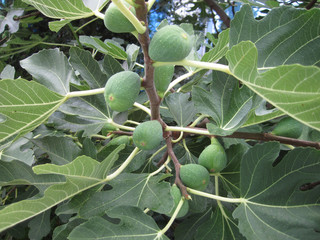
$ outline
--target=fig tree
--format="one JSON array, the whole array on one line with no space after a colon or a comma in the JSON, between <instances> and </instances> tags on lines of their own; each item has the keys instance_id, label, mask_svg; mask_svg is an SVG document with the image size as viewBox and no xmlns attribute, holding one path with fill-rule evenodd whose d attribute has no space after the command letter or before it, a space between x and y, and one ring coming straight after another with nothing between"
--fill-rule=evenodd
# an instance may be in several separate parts
<instances>
[{"instance_id":1,"label":"fig tree","mask_svg":"<svg viewBox=\"0 0 320 240\"><path fill-rule=\"evenodd\" d=\"M158 94L162 99L164 96L164 94L168 87L173 77L174 73L174 66L172 65L168 65L170 66L160 66L155 68L154 71L154 80L155 86Z\"/></svg>"},{"instance_id":2,"label":"fig tree","mask_svg":"<svg viewBox=\"0 0 320 240\"><path fill-rule=\"evenodd\" d=\"M209 173L207 169L201 165L197 164L185 164L187 165L182 165L180 168L180 176L181 180L186 186L196 190L201 190L199 191L206 189L210 179L210 177Z\"/></svg>"},{"instance_id":3,"label":"fig tree","mask_svg":"<svg viewBox=\"0 0 320 240\"><path fill-rule=\"evenodd\" d=\"M159 146L161 142L163 139L163 132L161 124L156 120L152 120L152 121L143 122L136 127L133 133L133 141L136 146L140 149L145 150L151 150Z\"/></svg>"},{"instance_id":4,"label":"fig tree","mask_svg":"<svg viewBox=\"0 0 320 240\"><path fill-rule=\"evenodd\" d=\"M136 30L132 23L125 17L116 5L112 2L108 7L105 13L104 22L106 28L112 32L117 33L127 33L132 32ZM134 15L136 14L135 9L134 7L129 4L125 1L123 1L124 5L129 8L129 9Z\"/></svg>"},{"instance_id":5,"label":"fig tree","mask_svg":"<svg viewBox=\"0 0 320 240\"><path fill-rule=\"evenodd\" d=\"M217 139L216 138L212 138L212 140L211 144L204 149L201 153L198 160L198 163L203 166L211 173L215 173L219 172L225 168L227 163L227 159L226 154L224 149Z\"/></svg>"},{"instance_id":6,"label":"fig tree","mask_svg":"<svg viewBox=\"0 0 320 240\"><path fill-rule=\"evenodd\" d=\"M281 119L272 132L272 134L279 136L287 137L292 138L299 138L302 132L302 124L296 120L290 117L286 117L282 119Z\"/></svg>"},{"instance_id":7,"label":"fig tree","mask_svg":"<svg viewBox=\"0 0 320 240\"><path fill-rule=\"evenodd\" d=\"M177 186L176 184L173 184L170 190L170 192L173 198L175 205L171 212L167 215L171 217L173 214L176 208L177 207L182 196L180 190ZM177 216L177 218L183 217L184 216L188 213L189 209L189 202L186 200L185 200Z\"/></svg>"},{"instance_id":8,"label":"fig tree","mask_svg":"<svg viewBox=\"0 0 320 240\"><path fill-rule=\"evenodd\" d=\"M182 60L188 56L191 51L192 47L192 43L191 38L181 27L174 25L169 25L162 28L157 32L156 32L151 41L149 47L149 53L150 57L153 61L166 62L171 62L178 61Z\"/></svg>"},{"instance_id":9,"label":"fig tree","mask_svg":"<svg viewBox=\"0 0 320 240\"><path fill-rule=\"evenodd\" d=\"M133 72L129 71L124 71L115 74L109 78L105 86L104 96L106 101L112 110L116 111L121 112L128 110L134 103L140 91L140 87L141 83L139 75Z\"/></svg>"}]
</instances>

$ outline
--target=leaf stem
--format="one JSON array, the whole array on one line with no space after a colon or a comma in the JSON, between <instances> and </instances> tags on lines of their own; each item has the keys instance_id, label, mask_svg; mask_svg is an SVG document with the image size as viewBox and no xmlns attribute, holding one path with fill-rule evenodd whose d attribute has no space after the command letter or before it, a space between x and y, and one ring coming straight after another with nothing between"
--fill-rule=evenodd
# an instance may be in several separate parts
<instances>
[{"instance_id":1,"label":"leaf stem","mask_svg":"<svg viewBox=\"0 0 320 240\"><path fill-rule=\"evenodd\" d=\"M67 24L71 31L78 44L81 49L83 49L83 47L76 32L75 32L74 28L70 22Z\"/></svg>"},{"instance_id":2,"label":"leaf stem","mask_svg":"<svg viewBox=\"0 0 320 240\"><path fill-rule=\"evenodd\" d=\"M146 30L146 27L142 25L142 24L132 12L123 4L121 0L112 0L112 1L118 8L122 13L133 25L136 29L139 34L143 34Z\"/></svg>"},{"instance_id":3,"label":"leaf stem","mask_svg":"<svg viewBox=\"0 0 320 240\"><path fill-rule=\"evenodd\" d=\"M167 89L164 94L165 95L167 95L165 94L171 90L169 89L171 89L176 85L182 81L190 77L196 73L192 71L189 72L177 78L169 84L168 88Z\"/></svg>"},{"instance_id":4,"label":"leaf stem","mask_svg":"<svg viewBox=\"0 0 320 240\"><path fill-rule=\"evenodd\" d=\"M107 176L105 180L108 181L112 180L113 179L119 175L129 164L132 160L139 152L140 151L139 148L135 147L135 148L128 157L121 165L116 171L111 174Z\"/></svg>"},{"instance_id":5,"label":"leaf stem","mask_svg":"<svg viewBox=\"0 0 320 240\"><path fill-rule=\"evenodd\" d=\"M150 117L151 115L151 110L148 108L139 103L135 102L133 105L138 108L142 110L148 114Z\"/></svg>"},{"instance_id":6,"label":"leaf stem","mask_svg":"<svg viewBox=\"0 0 320 240\"><path fill-rule=\"evenodd\" d=\"M82 91L79 91L69 92L66 96L67 99L74 97L78 97L89 96L93 95L100 94L104 93L104 88L100 88L96 89Z\"/></svg>"},{"instance_id":7,"label":"leaf stem","mask_svg":"<svg viewBox=\"0 0 320 240\"><path fill-rule=\"evenodd\" d=\"M156 1L157 0L149 0L147 3L148 7L148 11L150 11L152 7Z\"/></svg>"},{"instance_id":8,"label":"leaf stem","mask_svg":"<svg viewBox=\"0 0 320 240\"><path fill-rule=\"evenodd\" d=\"M232 74L228 66L226 65L216 63L208 62L194 61L185 59L180 61L174 62L155 62L153 65L154 67L168 65L175 65L188 66L197 68L202 69L207 69L219 71L224 72L230 75L232 75Z\"/></svg>"},{"instance_id":9,"label":"leaf stem","mask_svg":"<svg viewBox=\"0 0 320 240\"><path fill-rule=\"evenodd\" d=\"M214 176L215 180L215 193L218 197L219 195L219 176L217 175ZM227 219L228 217L225 212L222 204L220 200L217 200L217 203L223 216Z\"/></svg>"},{"instance_id":10,"label":"leaf stem","mask_svg":"<svg viewBox=\"0 0 320 240\"><path fill-rule=\"evenodd\" d=\"M242 198L232 198L222 197L217 195L211 194L204 192L192 189L187 187L187 191L190 193L200 196L206 197L208 198L217 200L232 203L243 203L247 201L246 199Z\"/></svg>"},{"instance_id":11,"label":"leaf stem","mask_svg":"<svg viewBox=\"0 0 320 240\"><path fill-rule=\"evenodd\" d=\"M176 218L185 200L184 197L182 197L179 202L172 216L169 221L163 229L159 231L157 235L157 239L161 239L161 236L167 231L168 231L171 226Z\"/></svg>"},{"instance_id":12,"label":"leaf stem","mask_svg":"<svg viewBox=\"0 0 320 240\"><path fill-rule=\"evenodd\" d=\"M105 14L102 14L100 11L96 10L95 12L94 10L94 15L98 18L104 20Z\"/></svg>"}]
</instances>

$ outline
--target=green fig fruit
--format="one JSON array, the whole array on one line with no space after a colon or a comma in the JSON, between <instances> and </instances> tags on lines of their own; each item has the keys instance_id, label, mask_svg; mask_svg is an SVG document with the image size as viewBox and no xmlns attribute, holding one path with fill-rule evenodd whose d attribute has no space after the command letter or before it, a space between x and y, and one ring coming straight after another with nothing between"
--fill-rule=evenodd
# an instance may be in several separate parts
<instances>
[{"instance_id":1,"label":"green fig fruit","mask_svg":"<svg viewBox=\"0 0 320 240\"><path fill-rule=\"evenodd\" d=\"M179 188L178 188L176 184L173 184L170 190L170 192L173 198L175 205L171 212L167 215L171 217L173 214L175 210L179 203L182 196ZM185 200L177 216L177 218L183 217L184 216L188 213L189 209L189 202L186 200Z\"/></svg>"},{"instance_id":2,"label":"green fig fruit","mask_svg":"<svg viewBox=\"0 0 320 240\"><path fill-rule=\"evenodd\" d=\"M164 96L164 94L168 87L173 77L174 73L174 66L172 65L168 65L170 66L163 66L155 67L154 72L154 80L155 86L158 94L162 99Z\"/></svg>"},{"instance_id":3,"label":"green fig fruit","mask_svg":"<svg viewBox=\"0 0 320 240\"><path fill-rule=\"evenodd\" d=\"M143 122L136 127L133 133L133 141L136 146L140 149L145 150L151 150L159 146L161 142L163 139L163 132L161 124L157 120L153 120L151 121Z\"/></svg>"},{"instance_id":4,"label":"green fig fruit","mask_svg":"<svg viewBox=\"0 0 320 240\"><path fill-rule=\"evenodd\" d=\"M104 22L106 28L112 32L117 33L127 33L132 32L136 30L132 23L127 19L113 2L108 6L108 7L105 13ZM136 14L135 9L134 7L129 4L125 1L123 1L124 5L129 8L129 9L134 15Z\"/></svg>"},{"instance_id":5,"label":"green fig fruit","mask_svg":"<svg viewBox=\"0 0 320 240\"><path fill-rule=\"evenodd\" d=\"M280 136L292 138L297 138L301 136L302 130L303 125L301 123L294 119L290 117L286 117L282 119L278 122L278 123L274 129L271 133L275 135Z\"/></svg>"},{"instance_id":6,"label":"green fig fruit","mask_svg":"<svg viewBox=\"0 0 320 240\"><path fill-rule=\"evenodd\" d=\"M198 161L199 164L203 166L211 173L215 173L219 172L225 168L227 164L227 157L224 149L217 139L216 138L212 138L212 143L203 150L200 155Z\"/></svg>"},{"instance_id":7,"label":"green fig fruit","mask_svg":"<svg viewBox=\"0 0 320 240\"><path fill-rule=\"evenodd\" d=\"M169 25L162 28L157 32L156 32L151 41L149 47L149 54L150 58L154 61L165 62L171 62L178 61L182 60L188 56L191 51L192 47L192 43L191 38L183 29L178 26L174 25Z\"/></svg>"},{"instance_id":8,"label":"green fig fruit","mask_svg":"<svg viewBox=\"0 0 320 240\"><path fill-rule=\"evenodd\" d=\"M110 123L106 123L102 128L101 130L102 134L103 135L105 136L106 135L110 132L118 130L117 129L117 127L116 127Z\"/></svg>"},{"instance_id":9,"label":"green fig fruit","mask_svg":"<svg viewBox=\"0 0 320 240\"><path fill-rule=\"evenodd\" d=\"M202 165L194 164L185 164L187 165L182 165L180 168L180 176L181 180L186 186L196 190L201 190L199 191L206 189L207 186L210 180L210 176L208 170L204 167Z\"/></svg>"},{"instance_id":10,"label":"green fig fruit","mask_svg":"<svg viewBox=\"0 0 320 240\"><path fill-rule=\"evenodd\" d=\"M140 90L141 83L139 75L133 72L129 71L124 71L115 74L109 78L105 86L104 96L106 101L112 110L116 111L121 112L128 110L134 103L139 94Z\"/></svg>"}]
</instances>

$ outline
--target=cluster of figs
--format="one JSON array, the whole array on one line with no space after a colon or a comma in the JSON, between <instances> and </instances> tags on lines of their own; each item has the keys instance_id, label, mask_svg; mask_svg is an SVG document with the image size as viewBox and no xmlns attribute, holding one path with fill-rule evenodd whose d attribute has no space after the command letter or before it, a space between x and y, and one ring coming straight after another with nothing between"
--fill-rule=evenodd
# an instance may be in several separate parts
<instances>
[{"instance_id":1,"label":"cluster of figs","mask_svg":"<svg viewBox=\"0 0 320 240\"><path fill-rule=\"evenodd\" d=\"M216 173L224 169L227 163L227 158L223 147L216 138L211 138L211 144L204 149L199 157L199 164L186 164L181 166L180 171L180 178L185 185L196 190L202 190L206 189L210 179L209 173ZM192 49L192 43L191 36L179 26L175 25L167 25L156 32L151 41L149 47L149 56L155 62L174 62L183 60L188 56ZM111 76L106 83L104 95L106 101L109 107L114 111L121 112L126 111L133 106L139 94L142 80L138 74L131 71L122 71ZM146 150L151 150L159 147L163 139L163 129L159 121L151 120L139 124L135 129L133 133L133 142L139 149ZM107 29L116 33L125 33L134 32L135 28L131 23L121 12L115 4L111 3L106 10L104 22ZM163 97L174 74L174 64L170 65L156 67L154 73L154 78L155 86L159 96ZM181 192L174 183L171 188L171 191L176 207L181 199ZM188 201L184 201L178 217L186 215L189 209ZM125 6L135 15L135 8L124 1ZM114 130L111 125L109 130ZM171 211L170 215L172 215L174 210Z\"/></svg>"}]
</instances>

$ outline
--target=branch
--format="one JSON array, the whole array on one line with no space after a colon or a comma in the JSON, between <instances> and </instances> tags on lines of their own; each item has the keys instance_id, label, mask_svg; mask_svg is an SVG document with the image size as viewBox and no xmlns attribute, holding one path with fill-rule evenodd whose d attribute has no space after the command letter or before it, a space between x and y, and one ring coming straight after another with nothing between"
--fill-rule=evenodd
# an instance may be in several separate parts
<instances>
[{"instance_id":1,"label":"branch","mask_svg":"<svg viewBox=\"0 0 320 240\"><path fill-rule=\"evenodd\" d=\"M309 3L308 4L305 8L308 10L309 10L314 7L315 3L316 5L317 0L313 0Z\"/></svg>"},{"instance_id":2,"label":"branch","mask_svg":"<svg viewBox=\"0 0 320 240\"><path fill-rule=\"evenodd\" d=\"M149 55L148 50L150 41L148 28L143 34L138 34L138 40L141 46L144 55L144 59L145 67L144 69L145 75L143 79L142 85L145 89L147 94L150 101L151 119L153 120L157 120L161 123L164 128L166 124L161 120L160 113L160 102L161 100L158 95L155 88L153 79L154 69L152 65L152 61ZM147 6L144 0L136 0L135 2L138 6L136 9L136 15L139 20L144 22L147 27L148 25L147 14L148 10Z\"/></svg>"},{"instance_id":3,"label":"branch","mask_svg":"<svg viewBox=\"0 0 320 240\"><path fill-rule=\"evenodd\" d=\"M218 14L221 19L227 27L228 29L230 26L230 19L229 17L225 12L216 2L217 1L211 0L204 0L205 3Z\"/></svg>"},{"instance_id":4,"label":"branch","mask_svg":"<svg viewBox=\"0 0 320 240\"><path fill-rule=\"evenodd\" d=\"M182 194L187 200L191 198L190 197L188 193L187 194L187 189L185 185L182 182L180 178L180 167L181 165L178 160L173 150L171 139L171 137L167 137L166 139L167 149L168 154L171 158L174 164L175 168L176 175L175 178L175 183L180 189Z\"/></svg>"}]
</instances>

